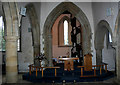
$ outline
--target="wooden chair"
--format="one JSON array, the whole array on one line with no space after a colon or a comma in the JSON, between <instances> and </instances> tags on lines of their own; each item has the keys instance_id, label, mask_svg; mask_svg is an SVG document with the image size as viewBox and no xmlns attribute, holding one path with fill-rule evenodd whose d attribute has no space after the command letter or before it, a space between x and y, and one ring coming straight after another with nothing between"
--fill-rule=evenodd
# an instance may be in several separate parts
<instances>
[{"instance_id":1,"label":"wooden chair","mask_svg":"<svg viewBox=\"0 0 120 85\"><path fill-rule=\"evenodd\" d=\"M87 71L92 71L92 54L87 53L89 54L84 55L84 66L85 66L84 70Z\"/></svg>"}]
</instances>

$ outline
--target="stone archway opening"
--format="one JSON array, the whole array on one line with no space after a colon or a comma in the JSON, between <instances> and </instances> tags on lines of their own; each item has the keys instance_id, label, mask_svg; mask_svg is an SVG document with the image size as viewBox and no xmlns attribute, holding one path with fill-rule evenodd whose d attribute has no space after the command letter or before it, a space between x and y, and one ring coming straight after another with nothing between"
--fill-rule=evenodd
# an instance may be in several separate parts
<instances>
[{"instance_id":1,"label":"stone archway opening","mask_svg":"<svg viewBox=\"0 0 120 85\"><path fill-rule=\"evenodd\" d=\"M75 18L77 17L71 16L73 15L69 12L70 13L65 13L65 12L61 14L56 20L52 28L52 58L57 59L59 58L57 57L77 57L81 60L79 60L80 65L83 65L83 55L82 51L83 53L82 49L83 45L82 47L82 28L79 26L81 26L80 22ZM67 27L67 29L65 29L65 23L63 22L67 21L68 22ZM74 22L74 27L73 25Z\"/></svg>"},{"instance_id":2,"label":"stone archway opening","mask_svg":"<svg viewBox=\"0 0 120 85\"><path fill-rule=\"evenodd\" d=\"M101 65L103 63L107 63L108 65L108 70L115 70L115 50L112 46L112 42L110 41L113 41L113 37L111 29L108 22L104 20L102 20L98 23L97 28L95 34L95 42L96 56L96 63L97 65ZM112 39L110 39L111 36ZM110 62L112 63L109 63Z\"/></svg>"},{"instance_id":3,"label":"stone archway opening","mask_svg":"<svg viewBox=\"0 0 120 85\"><path fill-rule=\"evenodd\" d=\"M33 41L32 40L34 51L34 55L33 56L35 57L40 55L40 26L38 21L38 17L36 12L35 7L33 3L30 3L25 6L27 10L27 15L28 15L31 26L32 34L32 39Z\"/></svg>"},{"instance_id":4,"label":"stone archway opening","mask_svg":"<svg viewBox=\"0 0 120 85\"><path fill-rule=\"evenodd\" d=\"M74 15L78 20L81 24L81 26L83 29L83 55L86 54L91 53L91 37L90 39L91 35L91 29L90 24L86 16L81 9L71 2L64 2L60 3L57 7L55 7L52 11L48 16L45 22L43 30L43 37L45 42L44 43L44 47L45 55L47 58L49 62L49 66L53 65L52 64L52 38L51 31L54 23L58 16L60 16L63 12L67 10L68 11Z\"/></svg>"}]
</instances>

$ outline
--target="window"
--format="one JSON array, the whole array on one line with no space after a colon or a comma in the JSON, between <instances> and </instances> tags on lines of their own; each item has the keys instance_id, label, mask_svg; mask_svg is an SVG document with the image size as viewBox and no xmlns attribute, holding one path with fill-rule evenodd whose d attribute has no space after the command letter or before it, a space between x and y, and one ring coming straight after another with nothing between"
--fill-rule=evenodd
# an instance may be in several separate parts
<instances>
[{"instance_id":1,"label":"window","mask_svg":"<svg viewBox=\"0 0 120 85\"><path fill-rule=\"evenodd\" d=\"M68 40L69 42L68 37L68 21L66 20L64 20L64 45L69 45L69 43Z\"/></svg>"},{"instance_id":2,"label":"window","mask_svg":"<svg viewBox=\"0 0 120 85\"><path fill-rule=\"evenodd\" d=\"M3 38L4 34L4 28L3 17L1 15L0 20L0 51L5 51L5 39Z\"/></svg>"},{"instance_id":3,"label":"window","mask_svg":"<svg viewBox=\"0 0 120 85\"><path fill-rule=\"evenodd\" d=\"M20 51L20 37L17 42L17 51Z\"/></svg>"},{"instance_id":4,"label":"window","mask_svg":"<svg viewBox=\"0 0 120 85\"><path fill-rule=\"evenodd\" d=\"M4 32L4 26L3 17L1 15L0 20L0 51L5 51L6 47L5 49L5 45ZM20 39L19 37L17 44L17 51L20 51Z\"/></svg>"},{"instance_id":5,"label":"window","mask_svg":"<svg viewBox=\"0 0 120 85\"><path fill-rule=\"evenodd\" d=\"M59 21L58 28L58 46L71 46L72 44L71 39L71 35L72 27L70 23L70 17L66 16L65 16Z\"/></svg>"},{"instance_id":6,"label":"window","mask_svg":"<svg viewBox=\"0 0 120 85\"><path fill-rule=\"evenodd\" d=\"M109 42L112 42L112 38L110 32L109 35Z\"/></svg>"}]
</instances>

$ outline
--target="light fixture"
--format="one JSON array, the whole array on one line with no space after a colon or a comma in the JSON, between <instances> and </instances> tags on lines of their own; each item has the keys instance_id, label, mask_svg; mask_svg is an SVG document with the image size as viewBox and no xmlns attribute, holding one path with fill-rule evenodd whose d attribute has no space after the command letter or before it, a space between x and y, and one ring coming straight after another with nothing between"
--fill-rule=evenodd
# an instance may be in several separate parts
<instances>
[{"instance_id":1,"label":"light fixture","mask_svg":"<svg viewBox=\"0 0 120 85\"><path fill-rule=\"evenodd\" d=\"M20 13L21 15L26 16L26 8L22 7L21 6Z\"/></svg>"}]
</instances>

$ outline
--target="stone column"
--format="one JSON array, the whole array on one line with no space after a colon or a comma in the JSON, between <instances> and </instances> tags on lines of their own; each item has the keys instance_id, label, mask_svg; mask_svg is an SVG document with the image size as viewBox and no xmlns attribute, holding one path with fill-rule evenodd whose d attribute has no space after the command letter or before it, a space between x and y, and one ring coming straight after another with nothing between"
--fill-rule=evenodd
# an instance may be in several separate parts
<instances>
[{"instance_id":1,"label":"stone column","mask_svg":"<svg viewBox=\"0 0 120 85\"><path fill-rule=\"evenodd\" d=\"M34 47L33 51L34 49L34 64L38 66L40 65L39 60L35 58L37 58L39 56L40 52L40 45L34 44L33 48Z\"/></svg>"},{"instance_id":2,"label":"stone column","mask_svg":"<svg viewBox=\"0 0 120 85\"><path fill-rule=\"evenodd\" d=\"M40 53L40 45L34 45L34 57L38 56Z\"/></svg>"},{"instance_id":3,"label":"stone column","mask_svg":"<svg viewBox=\"0 0 120 85\"><path fill-rule=\"evenodd\" d=\"M49 45L48 50L48 56L49 66L53 66L52 59L52 35L48 35L48 40L49 38L48 42L49 40L48 45L49 43L48 47Z\"/></svg>"},{"instance_id":4,"label":"stone column","mask_svg":"<svg viewBox=\"0 0 120 85\"><path fill-rule=\"evenodd\" d=\"M96 49L96 65L101 65L102 63L102 49ZM99 69L98 67L97 69Z\"/></svg>"},{"instance_id":5,"label":"stone column","mask_svg":"<svg viewBox=\"0 0 120 85\"><path fill-rule=\"evenodd\" d=\"M119 33L117 41L116 54L116 66L117 74L117 78L120 82L120 35Z\"/></svg>"},{"instance_id":6,"label":"stone column","mask_svg":"<svg viewBox=\"0 0 120 85\"><path fill-rule=\"evenodd\" d=\"M14 36L7 36L5 37L6 41L6 82L9 83L16 83L18 79L18 75L17 62L17 41L18 37Z\"/></svg>"}]
</instances>

